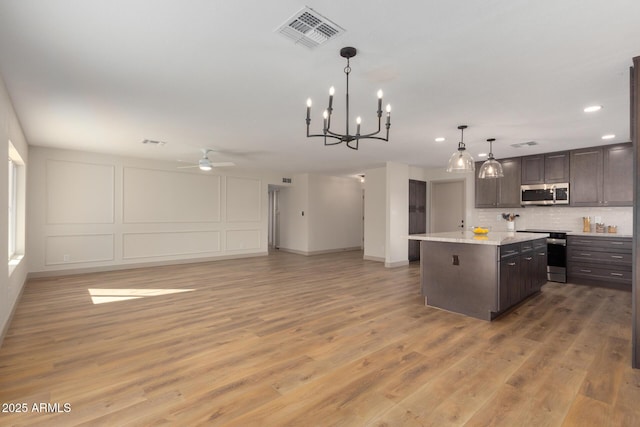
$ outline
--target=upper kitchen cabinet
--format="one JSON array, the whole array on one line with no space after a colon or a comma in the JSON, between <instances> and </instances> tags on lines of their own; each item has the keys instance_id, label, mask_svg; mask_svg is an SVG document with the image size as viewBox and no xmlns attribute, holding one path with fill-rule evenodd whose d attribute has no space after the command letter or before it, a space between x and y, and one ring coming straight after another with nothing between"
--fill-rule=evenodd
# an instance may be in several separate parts
<instances>
[{"instance_id":1,"label":"upper kitchen cabinet","mask_svg":"<svg viewBox=\"0 0 640 427\"><path fill-rule=\"evenodd\" d=\"M595 147L584 149L572 151L570 159L571 166L570 171L570 204L573 206L595 206L602 205L603 197L603 188L602 184L603 174L603 151L601 147Z\"/></svg>"},{"instance_id":2,"label":"upper kitchen cabinet","mask_svg":"<svg viewBox=\"0 0 640 427\"><path fill-rule=\"evenodd\" d=\"M572 151L571 155L570 204L574 206L633 206L633 149L630 143L600 147L596 147Z\"/></svg>"},{"instance_id":3,"label":"upper kitchen cabinet","mask_svg":"<svg viewBox=\"0 0 640 427\"><path fill-rule=\"evenodd\" d=\"M556 153L542 154L522 157L522 185L553 183L564 183L569 182L569 152L558 152Z\"/></svg>"},{"instance_id":4,"label":"upper kitchen cabinet","mask_svg":"<svg viewBox=\"0 0 640 427\"><path fill-rule=\"evenodd\" d=\"M525 185L536 184L543 184L545 179L544 172L545 168L544 159L544 155L535 155L522 157L522 161L521 166L522 170L521 175L521 184Z\"/></svg>"},{"instance_id":5,"label":"upper kitchen cabinet","mask_svg":"<svg viewBox=\"0 0 640 427\"><path fill-rule=\"evenodd\" d=\"M544 176L545 183L564 183L569 182L570 176L570 157L569 152L558 152L544 155Z\"/></svg>"},{"instance_id":6,"label":"upper kitchen cabinet","mask_svg":"<svg viewBox=\"0 0 640 427\"><path fill-rule=\"evenodd\" d=\"M604 163L603 172L603 200L605 205L610 206L633 206L633 147L631 143L608 146L603 147L603 159Z\"/></svg>"},{"instance_id":7,"label":"upper kitchen cabinet","mask_svg":"<svg viewBox=\"0 0 640 427\"><path fill-rule=\"evenodd\" d=\"M482 208L505 207L520 207L521 158L513 158L507 159L499 160L503 168L504 178L479 179L476 172L475 178L475 208ZM479 162L475 164L478 171L483 162Z\"/></svg>"}]
</instances>

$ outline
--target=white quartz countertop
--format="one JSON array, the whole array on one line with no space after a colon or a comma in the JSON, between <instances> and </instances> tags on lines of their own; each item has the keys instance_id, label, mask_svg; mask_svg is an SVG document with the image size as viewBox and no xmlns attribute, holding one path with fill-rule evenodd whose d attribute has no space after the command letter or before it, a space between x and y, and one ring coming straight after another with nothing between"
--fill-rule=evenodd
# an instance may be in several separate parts
<instances>
[{"instance_id":1,"label":"white quartz countertop","mask_svg":"<svg viewBox=\"0 0 640 427\"><path fill-rule=\"evenodd\" d=\"M634 236L631 234L609 233L586 232L567 232L567 235L576 236L602 237L617 238L615 237L622 238L631 238Z\"/></svg>"},{"instance_id":2,"label":"white quartz countertop","mask_svg":"<svg viewBox=\"0 0 640 427\"><path fill-rule=\"evenodd\" d=\"M477 235L470 231L457 231L453 232L413 234L408 236L409 239L414 240L437 241L441 242L458 243L481 244L498 246L534 240L549 237L549 234L541 233L512 232L500 231L491 231L484 235Z\"/></svg>"}]
</instances>

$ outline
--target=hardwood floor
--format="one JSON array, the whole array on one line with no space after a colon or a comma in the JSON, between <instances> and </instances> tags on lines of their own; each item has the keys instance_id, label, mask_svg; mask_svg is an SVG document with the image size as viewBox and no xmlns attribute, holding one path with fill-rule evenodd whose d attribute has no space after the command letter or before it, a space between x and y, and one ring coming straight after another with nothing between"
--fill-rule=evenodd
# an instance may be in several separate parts
<instances>
[{"instance_id":1,"label":"hardwood floor","mask_svg":"<svg viewBox=\"0 0 640 427\"><path fill-rule=\"evenodd\" d=\"M358 251L309 257L277 252L267 257L32 280L28 283L0 352L0 400L5 411L16 411L16 404L26 404L27 413L0 413L0 425L91 425L368 426L466 425L471 426L636 426L640 424L640 371L631 370L631 294L617 290L548 283L542 292L508 314L490 323L424 306L420 296L418 265L385 270L383 264L364 260ZM35 412L34 409L60 409L59 413ZM105 302L110 296L133 299Z\"/></svg>"}]
</instances>

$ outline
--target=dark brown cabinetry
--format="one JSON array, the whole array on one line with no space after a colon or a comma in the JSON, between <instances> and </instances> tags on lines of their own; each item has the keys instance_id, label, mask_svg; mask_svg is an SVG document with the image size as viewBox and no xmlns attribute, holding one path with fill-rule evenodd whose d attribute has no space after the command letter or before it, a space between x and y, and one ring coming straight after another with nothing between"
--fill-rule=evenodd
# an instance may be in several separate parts
<instances>
[{"instance_id":1,"label":"dark brown cabinetry","mask_svg":"<svg viewBox=\"0 0 640 427\"><path fill-rule=\"evenodd\" d=\"M522 157L522 163L521 184L525 185L538 184L543 184L545 179L544 172L544 155L536 155L530 156Z\"/></svg>"},{"instance_id":2,"label":"dark brown cabinetry","mask_svg":"<svg viewBox=\"0 0 640 427\"><path fill-rule=\"evenodd\" d=\"M521 183L524 185L552 183L564 183L569 181L569 152L558 152L554 153L527 156L522 158L522 179Z\"/></svg>"},{"instance_id":3,"label":"dark brown cabinetry","mask_svg":"<svg viewBox=\"0 0 640 427\"><path fill-rule=\"evenodd\" d=\"M633 206L633 146L629 143L603 147L603 204L610 206Z\"/></svg>"},{"instance_id":4,"label":"dark brown cabinetry","mask_svg":"<svg viewBox=\"0 0 640 427\"><path fill-rule=\"evenodd\" d=\"M608 286L617 285L616 287L630 289L632 276L632 238L614 237L568 236L567 243L567 271L568 281L572 283L594 284Z\"/></svg>"},{"instance_id":5,"label":"dark brown cabinetry","mask_svg":"<svg viewBox=\"0 0 640 427\"><path fill-rule=\"evenodd\" d=\"M504 311L540 290L543 284L547 282L546 271L547 260L546 239L539 239L532 241L502 246L500 247L499 306L500 311Z\"/></svg>"},{"instance_id":6,"label":"dark brown cabinetry","mask_svg":"<svg viewBox=\"0 0 640 427\"><path fill-rule=\"evenodd\" d=\"M603 151L599 146L592 148L571 151L570 166L570 204L573 206L597 206L602 204Z\"/></svg>"},{"instance_id":7,"label":"dark brown cabinetry","mask_svg":"<svg viewBox=\"0 0 640 427\"><path fill-rule=\"evenodd\" d=\"M426 181L409 180L409 234L418 234L426 232ZM409 261L416 261L420 259L420 241L414 240L409 240L408 257Z\"/></svg>"},{"instance_id":8,"label":"dark brown cabinetry","mask_svg":"<svg viewBox=\"0 0 640 427\"><path fill-rule=\"evenodd\" d=\"M544 171L545 183L564 183L569 182L570 176L570 156L569 152L558 152L545 155L544 166Z\"/></svg>"},{"instance_id":9,"label":"dark brown cabinetry","mask_svg":"<svg viewBox=\"0 0 640 427\"><path fill-rule=\"evenodd\" d=\"M475 180L475 205L477 208L506 207L520 207L521 158L511 158L507 159L499 160L503 167L504 177L495 179L479 179L476 173ZM478 162L476 166L477 171L484 162Z\"/></svg>"},{"instance_id":10,"label":"dark brown cabinetry","mask_svg":"<svg viewBox=\"0 0 640 427\"><path fill-rule=\"evenodd\" d=\"M600 147L596 147L572 151L571 155L570 204L574 206L631 206L633 202L633 149L631 143Z\"/></svg>"}]
</instances>

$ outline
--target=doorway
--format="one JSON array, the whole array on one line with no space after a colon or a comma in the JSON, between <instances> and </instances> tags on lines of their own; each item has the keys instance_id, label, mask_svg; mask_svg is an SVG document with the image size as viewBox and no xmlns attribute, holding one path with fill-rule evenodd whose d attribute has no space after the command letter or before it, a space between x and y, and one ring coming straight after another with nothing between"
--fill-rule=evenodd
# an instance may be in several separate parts
<instances>
[{"instance_id":1,"label":"doorway","mask_svg":"<svg viewBox=\"0 0 640 427\"><path fill-rule=\"evenodd\" d=\"M280 241L279 237L280 233L279 227L280 223L280 215L278 203L279 187L274 185L268 185L268 203L269 207L268 212L268 250L278 250Z\"/></svg>"},{"instance_id":2,"label":"doorway","mask_svg":"<svg viewBox=\"0 0 640 427\"><path fill-rule=\"evenodd\" d=\"M430 233L458 231L466 229L464 221L465 215L465 179L461 180L441 181L431 182L430 215Z\"/></svg>"}]
</instances>

